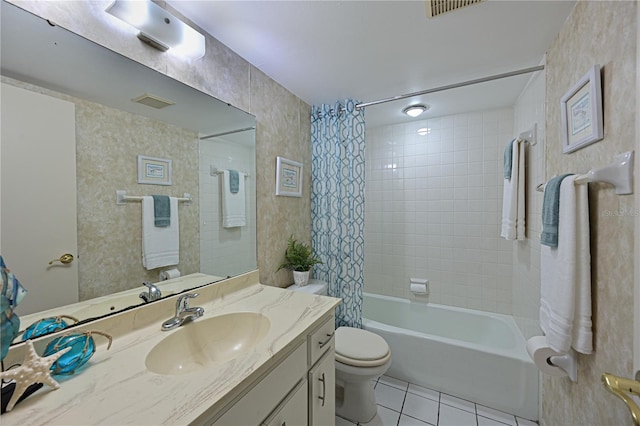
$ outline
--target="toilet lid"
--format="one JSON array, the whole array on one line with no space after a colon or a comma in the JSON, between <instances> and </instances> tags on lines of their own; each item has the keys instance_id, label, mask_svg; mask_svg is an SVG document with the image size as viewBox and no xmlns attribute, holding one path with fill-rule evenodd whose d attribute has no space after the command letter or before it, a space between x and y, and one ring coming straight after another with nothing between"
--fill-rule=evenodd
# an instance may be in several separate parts
<instances>
[{"instance_id":1,"label":"toilet lid","mask_svg":"<svg viewBox=\"0 0 640 426\"><path fill-rule=\"evenodd\" d=\"M335 332L335 355L338 362L354 366L364 366L369 367L383 365L390 357L390 351L387 342L381 337L371 332L357 328L347 327L339 327Z\"/></svg>"}]
</instances>

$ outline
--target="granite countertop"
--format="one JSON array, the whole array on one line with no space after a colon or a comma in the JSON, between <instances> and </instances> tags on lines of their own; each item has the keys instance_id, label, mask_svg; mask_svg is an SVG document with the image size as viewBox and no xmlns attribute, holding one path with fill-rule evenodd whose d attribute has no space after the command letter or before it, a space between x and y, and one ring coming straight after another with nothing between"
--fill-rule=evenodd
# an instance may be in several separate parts
<instances>
[{"instance_id":1,"label":"granite countertop","mask_svg":"<svg viewBox=\"0 0 640 426\"><path fill-rule=\"evenodd\" d=\"M150 372L145 365L145 357L157 343L181 328L166 332L160 330L161 322L173 316L177 295L82 326L78 329L106 331L114 336L112 347L107 352L105 339L96 336L97 351L89 363L74 376L55 376L62 387L56 391L46 386L17 405L11 412L3 414L0 420L4 425L140 424L190 424L206 411L213 412L224 407L264 374L269 371L305 339L308 332L327 318L339 303L339 299L290 291L258 284L258 272L254 272L205 286L196 290L201 296L191 300L191 306L202 306L206 312L197 322L215 316L236 312L259 312L270 320L271 326L267 334L253 350L221 365L182 375L161 375ZM42 354L42 349L49 337L35 343L38 353ZM11 356L21 361L21 344Z\"/></svg>"}]
</instances>

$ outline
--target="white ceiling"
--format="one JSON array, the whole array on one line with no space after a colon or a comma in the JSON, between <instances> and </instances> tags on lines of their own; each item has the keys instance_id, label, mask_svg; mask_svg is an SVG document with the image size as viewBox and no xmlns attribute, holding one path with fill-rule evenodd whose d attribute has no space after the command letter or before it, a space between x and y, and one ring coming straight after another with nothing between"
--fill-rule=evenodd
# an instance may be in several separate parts
<instances>
[{"instance_id":1,"label":"white ceiling","mask_svg":"<svg viewBox=\"0 0 640 426\"><path fill-rule=\"evenodd\" d=\"M349 98L366 102L484 77L539 65L576 1L490 0L433 18L426 18L424 1L231 1L167 0L170 5L306 102L313 105ZM420 117L439 116L485 108L512 106L531 75L525 75L408 99L366 108L367 125L377 125L408 120L400 112L403 107L418 102L430 104L431 109Z\"/></svg>"}]
</instances>

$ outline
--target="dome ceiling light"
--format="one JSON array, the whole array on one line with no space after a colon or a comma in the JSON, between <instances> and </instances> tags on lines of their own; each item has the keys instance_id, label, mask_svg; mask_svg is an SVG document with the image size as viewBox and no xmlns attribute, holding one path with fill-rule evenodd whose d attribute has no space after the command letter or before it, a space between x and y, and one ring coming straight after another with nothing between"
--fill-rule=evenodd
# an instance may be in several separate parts
<instances>
[{"instance_id":1,"label":"dome ceiling light","mask_svg":"<svg viewBox=\"0 0 640 426\"><path fill-rule=\"evenodd\" d=\"M429 106L422 104L416 104L407 107L402 110L403 113L413 118L417 117L430 108L429 107Z\"/></svg>"}]
</instances>

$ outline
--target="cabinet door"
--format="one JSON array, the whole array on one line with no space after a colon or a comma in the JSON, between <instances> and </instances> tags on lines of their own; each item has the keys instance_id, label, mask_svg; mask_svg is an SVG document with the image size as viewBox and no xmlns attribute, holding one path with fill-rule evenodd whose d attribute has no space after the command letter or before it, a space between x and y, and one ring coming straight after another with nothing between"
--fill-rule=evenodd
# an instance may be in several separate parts
<instances>
[{"instance_id":1,"label":"cabinet door","mask_svg":"<svg viewBox=\"0 0 640 426\"><path fill-rule=\"evenodd\" d=\"M263 422L263 426L303 426L306 424L308 415L307 404L307 384L306 380L301 380L300 382L275 411L272 415Z\"/></svg>"},{"instance_id":2,"label":"cabinet door","mask_svg":"<svg viewBox=\"0 0 640 426\"><path fill-rule=\"evenodd\" d=\"M334 425L335 421L335 355L334 350L329 350L309 372L309 426L321 426Z\"/></svg>"}]
</instances>

